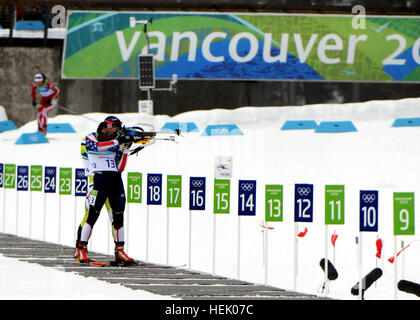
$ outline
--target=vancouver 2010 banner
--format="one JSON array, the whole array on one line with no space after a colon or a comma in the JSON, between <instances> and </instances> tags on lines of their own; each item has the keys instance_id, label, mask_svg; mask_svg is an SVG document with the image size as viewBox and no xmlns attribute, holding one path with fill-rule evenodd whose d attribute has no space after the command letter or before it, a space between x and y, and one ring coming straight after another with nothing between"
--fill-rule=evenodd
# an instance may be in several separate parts
<instances>
[{"instance_id":1,"label":"vancouver 2010 banner","mask_svg":"<svg viewBox=\"0 0 420 320\"><path fill-rule=\"evenodd\" d=\"M355 15L254 14L244 13L160 12L103 12L69 11L62 67L62 77L70 79L138 79L138 55L150 53L154 55L156 79L170 79L174 73L180 79L245 80L353 81L370 82L420 82L420 17L410 16L365 16L362 24L354 24ZM150 21L147 25L148 47L144 27L144 21Z\"/></svg>"}]
</instances>

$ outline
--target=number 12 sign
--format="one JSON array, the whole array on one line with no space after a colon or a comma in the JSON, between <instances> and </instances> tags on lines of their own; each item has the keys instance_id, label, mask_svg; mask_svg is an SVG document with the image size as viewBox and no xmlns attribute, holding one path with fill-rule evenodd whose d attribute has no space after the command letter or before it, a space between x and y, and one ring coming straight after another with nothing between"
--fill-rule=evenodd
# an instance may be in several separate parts
<instances>
[{"instance_id":1,"label":"number 12 sign","mask_svg":"<svg viewBox=\"0 0 420 320\"><path fill-rule=\"evenodd\" d=\"M313 222L313 184L295 184L295 222Z\"/></svg>"}]
</instances>

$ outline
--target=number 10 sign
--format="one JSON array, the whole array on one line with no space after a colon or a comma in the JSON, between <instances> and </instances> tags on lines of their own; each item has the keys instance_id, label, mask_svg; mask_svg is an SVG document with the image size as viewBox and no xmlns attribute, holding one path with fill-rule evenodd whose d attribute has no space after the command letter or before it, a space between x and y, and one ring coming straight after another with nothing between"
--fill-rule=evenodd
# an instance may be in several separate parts
<instances>
[{"instance_id":1,"label":"number 10 sign","mask_svg":"<svg viewBox=\"0 0 420 320\"><path fill-rule=\"evenodd\" d=\"M372 190L371 191L361 190L360 193L360 231L371 231L378 232L378 191Z\"/></svg>"}]
</instances>

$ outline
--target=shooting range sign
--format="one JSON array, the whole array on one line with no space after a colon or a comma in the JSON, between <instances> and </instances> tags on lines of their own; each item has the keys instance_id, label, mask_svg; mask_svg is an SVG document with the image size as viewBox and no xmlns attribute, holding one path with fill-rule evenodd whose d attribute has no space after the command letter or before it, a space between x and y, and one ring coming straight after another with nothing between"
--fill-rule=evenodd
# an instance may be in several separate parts
<instances>
[{"instance_id":1,"label":"shooting range sign","mask_svg":"<svg viewBox=\"0 0 420 320\"><path fill-rule=\"evenodd\" d=\"M86 196L87 192L88 182L88 180L85 174L85 169L77 168L75 170L75 196Z\"/></svg>"},{"instance_id":2,"label":"shooting range sign","mask_svg":"<svg viewBox=\"0 0 420 320\"><path fill-rule=\"evenodd\" d=\"M134 172L128 172L127 177L127 203L141 203L142 201L142 173Z\"/></svg>"},{"instance_id":3,"label":"shooting range sign","mask_svg":"<svg viewBox=\"0 0 420 320\"><path fill-rule=\"evenodd\" d=\"M167 178L167 207L173 207L180 208L182 203L181 198L182 200L182 176L180 175L168 175Z\"/></svg>"},{"instance_id":4,"label":"shooting range sign","mask_svg":"<svg viewBox=\"0 0 420 320\"><path fill-rule=\"evenodd\" d=\"M29 181L29 167L27 166L18 166L17 169L17 190L20 191L28 191Z\"/></svg>"},{"instance_id":5,"label":"shooting range sign","mask_svg":"<svg viewBox=\"0 0 420 320\"><path fill-rule=\"evenodd\" d=\"M161 205L162 203L162 174L148 174L147 177L147 204L150 205Z\"/></svg>"},{"instance_id":6,"label":"shooting range sign","mask_svg":"<svg viewBox=\"0 0 420 320\"><path fill-rule=\"evenodd\" d=\"M204 177L190 177L190 185L189 210L205 210L206 200L206 178Z\"/></svg>"},{"instance_id":7,"label":"shooting range sign","mask_svg":"<svg viewBox=\"0 0 420 320\"><path fill-rule=\"evenodd\" d=\"M239 180L238 195L238 215L252 216L256 216L256 180Z\"/></svg>"},{"instance_id":8,"label":"shooting range sign","mask_svg":"<svg viewBox=\"0 0 420 320\"><path fill-rule=\"evenodd\" d=\"M360 226L359 231L378 232L378 191L374 190L369 191L361 190L360 193Z\"/></svg>"},{"instance_id":9,"label":"shooting range sign","mask_svg":"<svg viewBox=\"0 0 420 320\"><path fill-rule=\"evenodd\" d=\"M228 179L214 179L214 202L213 200L214 208L214 213L217 214L229 214L230 212L230 180Z\"/></svg>"},{"instance_id":10,"label":"shooting range sign","mask_svg":"<svg viewBox=\"0 0 420 320\"><path fill-rule=\"evenodd\" d=\"M325 185L325 224L344 224L344 185Z\"/></svg>"},{"instance_id":11,"label":"shooting range sign","mask_svg":"<svg viewBox=\"0 0 420 320\"><path fill-rule=\"evenodd\" d=\"M45 166L44 185L44 192L47 193L55 193L56 191L56 174L57 170L56 167L48 166L46 168Z\"/></svg>"},{"instance_id":12,"label":"shooting range sign","mask_svg":"<svg viewBox=\"0 0 420 320\"><path fill-rule=\"evenodd\" d=\"M265 221L275 221L279 222L283 221L283 185L266 185L265 190Z\"/></svg>"},{"instance_id":13,"label":"shooting range sign","mask_svg":"<svg viewBox=\"0 0 420 320\"><path fill-rule=\"evenodd\" d=\"M296 222L313 222L313 184L295 184L295 206L294 215L295 213L294 220Z\"/></svg>"},{"instance_id":14,"label":"shooting range sign","mask_svg":"<svg viewBox=\"0 0 420 320\"><path fill-rule=\"evenodd\" d=\"M14 164L5 164L4 167L4 188L9 189L15 189L16 185L16 165Z\"/></svg>"},{"instance_id":15,"label":"shooting range sign","mask_svg":"<svg viewBox=\"0 0 420 320\"><path fill-rule=\"evenodd\" d=\"M40 165L32 165L30 168L30 191L42 191L42 166Z\"/></svg>"},{"instance_id":16,"label":"shooting range sign","mask_svg":"<svg viewBox=\"0 0 420 320\"><path fill-rule=\"evenodd\" d=\"M394 235L415 235L415 229L414 220L415 216L414 211L414 192L394 192Z\"/></svg>"},{"instance_id":17,"label":"shooting range sign","mask_svg":"<svg viewBox=\"0 0 420 320\"><path fill-rule=\"evenodd\" d=\"M72 168L60 168L59 171L59 195L71 195L72 187Z\"/></svg>"}]
</instances>

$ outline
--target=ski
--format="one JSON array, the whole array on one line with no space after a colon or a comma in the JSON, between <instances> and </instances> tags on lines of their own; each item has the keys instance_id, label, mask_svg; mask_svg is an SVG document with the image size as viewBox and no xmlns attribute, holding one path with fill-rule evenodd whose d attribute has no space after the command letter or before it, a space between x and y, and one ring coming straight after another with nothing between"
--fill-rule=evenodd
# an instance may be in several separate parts
<instances>
[{"instance_id":1,"label":"ski","mask_svg":"<svg viewBox=\"0 0 420 320\"><path fill-rule=\"evenodd\" d=\"M103 267L137 267L158 268L170 268L167 266L163 266L155 264L142 262L138 261L134 261L126 264L113 261L104 261L90 260L87 262L81 262L78 260L76 260L76 263L82 265L86 266Z\"/></svg>"}]
</instances>

